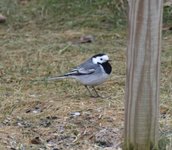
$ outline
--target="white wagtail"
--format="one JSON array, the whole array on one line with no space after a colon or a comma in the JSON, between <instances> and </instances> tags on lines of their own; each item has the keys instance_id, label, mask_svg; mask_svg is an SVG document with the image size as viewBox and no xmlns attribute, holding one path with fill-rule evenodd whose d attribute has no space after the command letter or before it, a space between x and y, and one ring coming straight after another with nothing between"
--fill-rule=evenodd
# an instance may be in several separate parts
<instances>
[{"instance_id":1,"label":"white wagtail","mask_svg":"<svg viewBox=\"0 0 172 150\"><path fill-rule=\"evenodd\" d=\"M97 98L99 95L94 86L101 84L106 81L112 70L112 68L109 62L109 58L108 55L101 53L96 55L95 55L90 58L75 68L73 69L69 72L61 76L53 77L48 78L48 80L55 80L67 78L73 78L75 79L84 85L90 94L92 96L93 96L88 86L92 87L96 95Z\"/></svg>"}]
</instances>

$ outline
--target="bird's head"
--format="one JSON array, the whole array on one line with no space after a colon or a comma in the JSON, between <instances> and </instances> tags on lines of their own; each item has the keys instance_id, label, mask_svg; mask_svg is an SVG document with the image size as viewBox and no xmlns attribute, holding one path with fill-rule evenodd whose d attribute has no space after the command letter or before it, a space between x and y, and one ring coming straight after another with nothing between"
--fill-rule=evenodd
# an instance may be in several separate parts
<instances>
[{"instance_id":1,"label":"bird's head","mask_svg":"<svg viewBox=\"0 0 172 150\"><path fill-rule=\"evenodd\" d=\"M101 54L94 55L92 58L92 62L95 64L102 64L109 61L109 59L108 55L104 54L101 53Z\"/></svg>"}]
</instances>

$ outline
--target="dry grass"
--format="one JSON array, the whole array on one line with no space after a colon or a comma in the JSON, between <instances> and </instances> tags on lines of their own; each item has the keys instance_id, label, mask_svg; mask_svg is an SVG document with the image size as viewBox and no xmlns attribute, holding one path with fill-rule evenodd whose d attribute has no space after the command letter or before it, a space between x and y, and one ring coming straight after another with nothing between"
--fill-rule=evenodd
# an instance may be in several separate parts
<instances>
[{"instance_id":1,"label":"dry grass","mask_svg":"<svg viewBox=\"0 0 172 150\"><path fill-rule=\"evenodd\" d=\"M124 124L124 105L125 69L126 31L109 30L98 28L90 28L86 27L63 29L44 28L39 26L33 22L29 22L20 28L16 29L3 26L0 29L0 84L0 106L1 110L0 119L0 149L4 150L8 148L23 149L51 149L55 148L62 149L108 149L106 144L96 142L96 137L103 128L108 130L116 129L116 144L118 145L122 140L122 136ZM91 98L83 86L73 80L67 80L48 83L42 80L48 76L57 75L62 74L94 54L101 52L108 53L112 61L113 73L108 82L96 88L106 98ZM172 41L171 34L166 32L163 37L161 87L161 113L160 124L163 135L171 136L172 122L172 102L171 104L172 94ZM81 35L93 34L96 38L95 42L83 44L71 44L79 39ZM72 116L73 112L79 112L81 116Z\"/></svg>"},{"instance_id":2,"label":"dry grass","mask_svg":"<svg viewBox=\"0 0 172 150\"><path fill-rule=\"evenodd\" d=\"M123 127L123 103L125 76L125 47L123 35L119 35L114 32L104 31L86 29L82 28L78 31L72 30L61 31L45 30L40 30L39 28L35 28L34 24L30 24L29 31L27 26L22 29L17 31L11 30L7 32L6 28L1 29L2 45L0 50L1 54L1 117L0 115L2 130L0 132L1 144L7 146L15 147L23 146L31 149L30 143L35 137L39 137L41 140L41 144L32 144L37 147L48 147L47 141L53 140L55 144L59 142L58 147L70 149L73 147L75 149L86 148L96 149L100 148L94 141L95 136L102 128L119 128L121 131ZM113 70L113 74L110 80L97 88L101 94L107 98L96 98L98 99L91 98L83 86L73 80L69 80L47 83L41 80L51 75L61 74L80 63L92 55L101 52L105 52L109 54L112 60ZM70 44L74 41L78 41L81 36L86 34L91 34L95 36L97 40L93 43L79 44ZM71 112L80 112L81 115L77 117L72 117ZM15 146L5 141L16 141ZM70 145L64 145L67 141ZM61 134L60 130L63 130Z\"/></svg>"}]
</instances>

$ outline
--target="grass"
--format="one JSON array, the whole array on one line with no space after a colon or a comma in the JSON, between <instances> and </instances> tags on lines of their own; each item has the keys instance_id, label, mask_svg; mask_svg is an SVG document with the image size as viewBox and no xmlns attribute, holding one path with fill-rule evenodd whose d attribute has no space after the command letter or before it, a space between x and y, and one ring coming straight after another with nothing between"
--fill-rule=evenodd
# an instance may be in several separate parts
<instances>
[{"instance_id":1,"label":"grass","mask_svg":"<svg viewBox=\"0 0 172 150\"><path fill-rule=\"evenodd\" d=\"M126 35L125 24L123 20L116 21L117 24L110 20L115 17L112 7L121 6L116 4L111 5L104 1L96 1L92 7L91 1L86 1L75 5L78 1L71 3L67 1L33 1L28 2L23 6L14 1L1 1L1 11L5 13L8 19L6 25L0 24L0 46L0 105L1 109L0 120L0 150L13 148L20 149L46 149L51 148L72 149L103 149L103 146L96 142L95 138L99 131L105 128L118 128L118 132L117 141L121 141L124 124L124 106L123 101L124 97L125 77L125 67ZM73 80L67 80L48 83L41 80L49 76L62 74L94 54L101 52L107 52L112 60L113 74L107 82L97 88L100 94L107 97L103 99L99 98L98 99L90 98L84 87ZM161 112L160 125L162 133L162 140L166 135L170 136L172 122L171 118L172 112L171 96L172 82L171 72L172 68L172 43L170 31L164 31L163 38L161 72L161 96L160 107ZM82 35L87 35L90 34L96 37L95 42L83 44L72 44L79 40ZM79 112L81 116L75 117L70 114L74 112ZM34 141L36 137L40 137L36 145ZM70 6L64 10L64 5ZM82 7L87 4L88 7ZM65 12L70 11L70 13Z\"/></svg>"}]
</instances>

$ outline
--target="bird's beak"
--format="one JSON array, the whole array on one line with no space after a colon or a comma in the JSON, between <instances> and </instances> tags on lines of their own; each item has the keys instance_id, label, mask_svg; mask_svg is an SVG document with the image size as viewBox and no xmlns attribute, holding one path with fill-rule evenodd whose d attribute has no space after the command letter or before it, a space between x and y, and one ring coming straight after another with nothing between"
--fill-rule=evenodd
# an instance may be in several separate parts
<instances>
[{"instance_id":1,"label":"bird's beak","mask_svg":"<svg viewBox=\"0 0 172 150\"><path fill-rule=\"evenodd\" d=\"M110 60L112 59L108 60L110 62L113 60Z\"/></svg>"}]
</instances>

